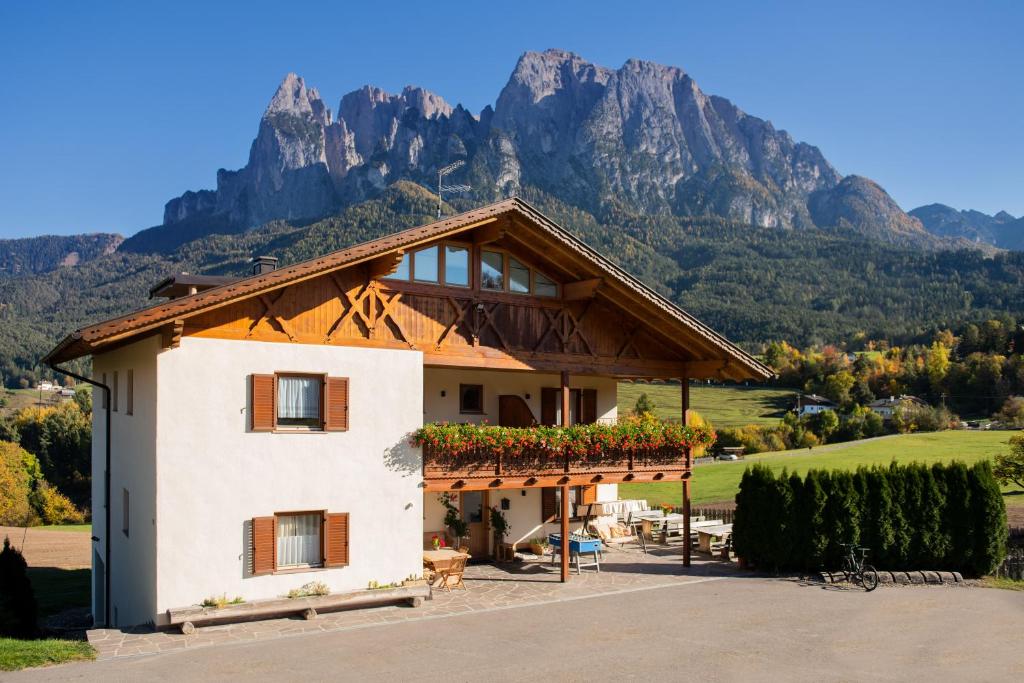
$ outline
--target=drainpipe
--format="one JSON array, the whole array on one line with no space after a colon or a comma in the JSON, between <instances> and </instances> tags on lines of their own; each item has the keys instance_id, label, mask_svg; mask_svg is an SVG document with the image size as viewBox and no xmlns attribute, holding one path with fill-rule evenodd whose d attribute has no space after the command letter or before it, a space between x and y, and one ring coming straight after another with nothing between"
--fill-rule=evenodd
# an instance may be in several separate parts
<instances>
[{"instance_id":1,"label":"drainpipe","mask_svg":"<svg viewBox=\"0 0 1024 683\"><path fill-rule=\"evenodd\" d=\"M86 383L102 390L104 397L103 405L107 406L105 410L105 441L104 502L105 525L104 540L104 627L108 628L112 625L110 621L111 585L111 566L110 562L111 552L111 533L110 529L111 521L110 499L111 477L111 390L109 386L60 367L46 360L46 365L55 372L71 377L77 381Z\"/></svg>"}]
</instances>

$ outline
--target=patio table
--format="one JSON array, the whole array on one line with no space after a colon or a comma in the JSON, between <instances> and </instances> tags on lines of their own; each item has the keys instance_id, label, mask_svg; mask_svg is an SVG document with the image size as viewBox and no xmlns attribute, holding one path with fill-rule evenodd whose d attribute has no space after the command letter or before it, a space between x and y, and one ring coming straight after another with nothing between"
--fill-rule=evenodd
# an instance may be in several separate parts
<instances>
[{"instance_id":1,"label":"patio table","mask_svg":"<svg viewBox=\"0 0 1024 683\"><path fill-rule=\"evenodd\" d=\"M671 513L664 516L640 516L634 515L634 519L639 518L642 522L644 535L654 540L655 524L659 524L657 530L661 532L664 540L670 530L681 534L686 516L678 513Z\"/></svg>"},{"instance_id":2,"label":"patio table","mask_svg":"<svg viewBox=\"0 0 1024 683\"><path fill-rule=\"evenodd\" d=\"M427 550L423 551L423 562L426 567L433 570L437 574L448 569L452 560L461 555L465 555L468 559L470 556L449 548L444 548L436 550Z\"/></svg>"},{"instance_id":3,"label":"patio table","mask_svg":"<svg viewBox=\"0 0 1024 683\"><path fill-rule=\"evenodd\" d=\"M698 549L702 552L712 553L711 545L714 540L719 538L724 539L728 537L732 532L733 524L720 524L712 526L703 526L696 529L698 536Z\"/></svg>"}]
</instances>

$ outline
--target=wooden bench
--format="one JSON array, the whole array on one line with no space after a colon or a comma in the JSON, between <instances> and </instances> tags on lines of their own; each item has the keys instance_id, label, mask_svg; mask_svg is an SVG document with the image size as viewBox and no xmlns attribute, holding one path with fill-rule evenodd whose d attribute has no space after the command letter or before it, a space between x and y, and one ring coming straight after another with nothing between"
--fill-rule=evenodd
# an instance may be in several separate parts
<instances>
[{"instance_id":1,"label":"wooden bench","mask_svg":"<svg viewBox=\"0 0 1024 683\"><path fill-rule=\"evenodd\" d=\"M431 596L430 585L413 585L394 588L367 590L297 598L281 598L248 602L217 607L192 606L167 610L168 625L177 627L186 635L194 632L196 625L211 625L301 614L307 620L316 618L317 613L351 608L400 602L405 602L414 607L418 607Z\"/></svg>"}]
</instances>

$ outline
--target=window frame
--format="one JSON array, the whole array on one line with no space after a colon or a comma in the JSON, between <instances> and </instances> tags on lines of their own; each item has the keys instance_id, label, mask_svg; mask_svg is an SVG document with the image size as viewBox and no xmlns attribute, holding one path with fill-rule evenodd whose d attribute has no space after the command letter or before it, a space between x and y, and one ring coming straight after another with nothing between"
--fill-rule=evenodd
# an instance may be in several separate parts
<instances>
[{"instance_id":1,"label":"window frame","mask_svg":"<svg viewBox=\"0 0 1024 683\"><path fill-rule=\"evenodd\" d=\"M583 485L569 486L570 491L574 492L574 496L571 500L571 504L574 512L578 513L579 509L582 504L582 495ZM555 507L553 522L557 522L561 521L561 496L562 486L556 486L554 495ZM579 521L583 518L577 514L569 516L569 522Z\"/></svg>"},{"instance_id":2,"label":"window frame","mask_svg":"<svg viewBox=\"0 0 1024 683\"><path fill-rule=\"evenodd\" d=\"M273 512L274 522L274 546L273 550L274 568L274 573L287 573L320 570L326 569L325 527L327 510L305 510L301 511ZM279 553L278 543L281 537L278 533L278 526L280 518L285 517L314 516L319 517L319 563L313 564L279 565L278 561Z\"/></svg>"},{"instance_id":3,"label":"window frame","mask_svg":"<svg viewBox=\"0 0 1024 683\"><path fill-rule=\"evenodd\" d=\"M408 283L418 285L451 287L461 289L470 289L474 288L475 254L472 242L457 240L442 240L405 251L402 259L408 259L408 273L406 277L397 277L392 274L383 276L379 279L394 282ZM448 282L446 270L446 251L449 246L464 249L467 253L468 283L464 284ZM416 277L416 261L417 255L431 248L437 248L437 280L424 280Z\"/></svg>"},{"instance_id":4,"label":"window frame","mask_svg":"<svg viewBox=\"0 0 1024 683\"><path fill-rule=\"evenodd\" d=\"M326 433L326 418L325 397L327 378L327 373L315 373L287 371L287 372L274 372L274 431L288 433ZM279 421L280 399L279 381L282 377L289 378L315 378L320 382L318 427L301 425L281 425Z\"/></svg>"},{"instance_id":5,"label":"window frame","mask_svg":"<svg viewBox=\"0 0 1024 683\"><path fill-rule=\"evenodd\" d=\"M485 397L484 390L484 385L480 384L466 384L460 383L459 388L459 414L481 415L485 414L484 407L484 401ZM479 409L464 409L463 404L464 389L476 388L479 390L480 400L480 405Z\"/></svg>"}]
</instances>

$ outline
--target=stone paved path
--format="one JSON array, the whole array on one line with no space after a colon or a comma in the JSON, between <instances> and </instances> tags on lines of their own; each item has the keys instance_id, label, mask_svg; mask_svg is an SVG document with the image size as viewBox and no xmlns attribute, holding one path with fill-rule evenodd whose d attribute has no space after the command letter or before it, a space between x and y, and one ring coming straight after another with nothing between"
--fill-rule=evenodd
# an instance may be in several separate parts
<instances>
[{"instance_id":1,"label":"stone paved path","mask_svg":"<svg viewBox=\"0 0 1024 683\"><path fill-rule=\"evenodd\" d=\"M383 624L435 619L475 612L489 611L623 593L724 578L735 574L735 565L699 559L688 569L683 568L679 548L653 550L646 555L637 550L613 550L605 553L601 573L585 570L581 576L573 573L569 583L563 584L559 581L558 567L550 565L550 560L492 565L477 565L468 567L465 579L468 591L434 592L434 598L419 608L388 606L323 614L310 622L295 617L198 628L188 637L176 632L132 632L115 629L96 629L88 632L88 640L97 650L99 659L135 656L228 643L260 641L308 633L344 631Z\"/></svg>"}]
</instances>

